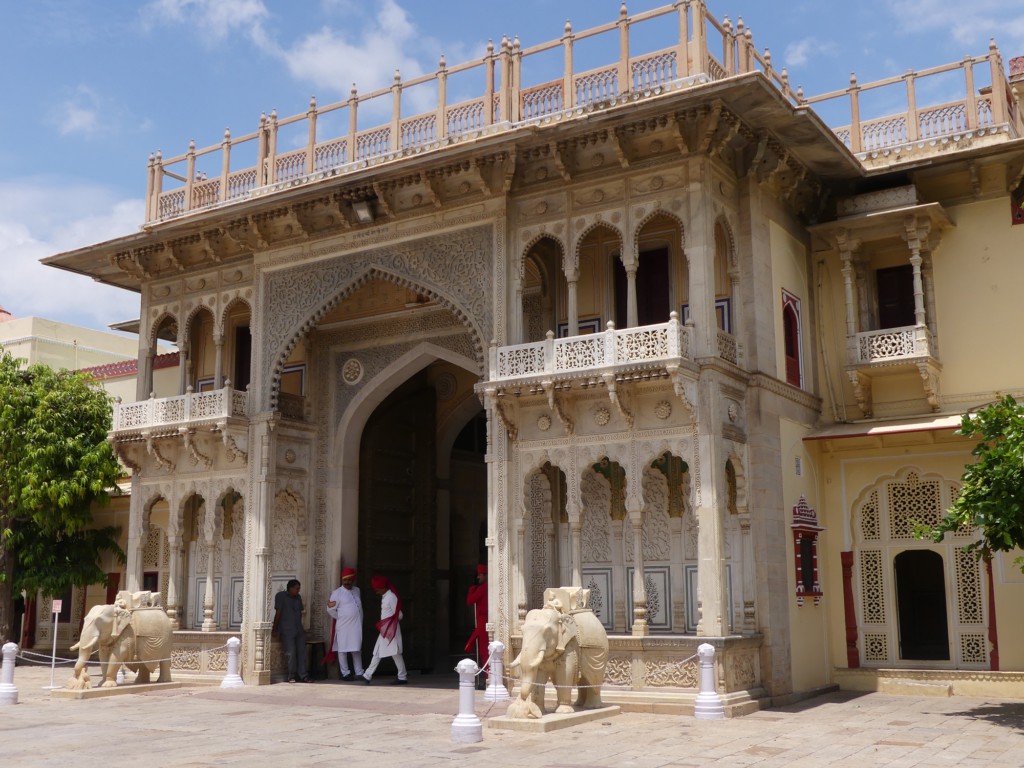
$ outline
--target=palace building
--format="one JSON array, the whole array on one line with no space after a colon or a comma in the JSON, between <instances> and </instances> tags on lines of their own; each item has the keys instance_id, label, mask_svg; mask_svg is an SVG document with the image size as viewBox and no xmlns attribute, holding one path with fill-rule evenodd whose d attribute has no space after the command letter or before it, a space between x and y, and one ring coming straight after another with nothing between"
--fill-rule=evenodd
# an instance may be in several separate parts
<instances>
[{"instance_id":1,"label":"palace building","mask_svg":"<svg viewBox=\"0 0 1024 768\"><path fill-rule=\"evenodd\" d=\"M256 132L149 162L146 221L135 234L44 260L141 295L136 397L117 404L110 439L132 476L123 586L160 591L174 624L176 673L221 674L223 655L203 654L238 633L247 684L282 679L281 661L270 634L274 595L291 577L301 580L313 639L330 632L324 606L343 566L356 566L366 596L371 573L387 573L404 599L407 664L424 672L451 670L473 626L463 601L479 561L489 564L489 634L515 650L522 620L549 586L582 585L611 639L606 700L683 707L697 694L697 645L714 644L719 691L734 714L833 687L897 689L909 680L954 691L1024 693L1024 646L1006 641L1023 629L1024 576L1008 556L980 563L960 549L972 531L937 545L914 537L915 525L937 520L954 496L974 443L955 434L963 412L1024 388L1024 361L997 340L1024 320L1013 286L1024 280L1024 128L1020 100L1024 58L1006 63L996 47L948 65L807 97L755 47L748 28L710 15L703 0L678 2L580 31L532 47L504 38L481 58L381 88L290 117L262 116ZM574 44L606 45L606 65L583 71L574 66ZM923 103L932 76L956 80L958 94L942 104ZM642 50L636 30L655 25L674 34L669 48ZM154 376L159 343L177 345L178 376ZM865 105L878 92L899 97L900 112L874 115ZM548 73L541 54L561 50L565 66ZM382 103L392 116L382 125L366 119ZM821 115L845 113L835 126Z\"/></svg>"}]
</instances>

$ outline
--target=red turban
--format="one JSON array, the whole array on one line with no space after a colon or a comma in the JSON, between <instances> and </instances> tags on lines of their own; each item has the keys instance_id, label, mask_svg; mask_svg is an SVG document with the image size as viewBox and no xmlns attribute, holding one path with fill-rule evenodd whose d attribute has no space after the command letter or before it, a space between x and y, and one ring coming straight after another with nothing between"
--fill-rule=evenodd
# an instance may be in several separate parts
<instances>
[{"instance_id":1,"label":"red turban","mask_svg":"<svg viewBox=\"0 0 1024 768\"><path fill-rule=\"evenodd\" d=\"M389 581L385 576L376 575L371 578L371 585L374 590L381 589L388 589L390 585Z\"/></svg>"},{"instance_id":2,"label":"red turban","mask_svg":"<svg viewBox=\"0 0 1024 768\"><path fill-rule=\"evenodd\" d=\"M356 577L356 570L349 567L345 567L341 573L341 578L344 579L348 577Z\"/></svg>"},{"instance_id":3,"label":"red turban","mask_svg":"<svg viewBox=\"0 0 1024 768\"><path fill-rule=\"evenodd\" d=\"M486 574L487 572L487 566L484 564L478 564L476 569L478 574Z\"/></svg>"}]
</instances>

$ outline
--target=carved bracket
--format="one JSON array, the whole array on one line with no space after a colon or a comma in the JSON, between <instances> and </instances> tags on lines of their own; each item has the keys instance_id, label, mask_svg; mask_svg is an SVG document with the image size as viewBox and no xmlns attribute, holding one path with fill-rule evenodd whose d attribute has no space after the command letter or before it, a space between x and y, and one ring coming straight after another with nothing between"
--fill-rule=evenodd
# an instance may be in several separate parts
<instances>
[{"instance_id":1,"label":"carved bracket","mask_svg":"<svg viewBox=\"0 0 1024 768\"><path fill-rule=\"evenodd\" d=\"M634 417L632 411L628 408L626 391L620 393L617 389L617 382L613 373L606 373L601 375L606 385L610 401L626 421L631 430L634 424Z\"/></svg>"},{"instance_id":2,"label":"carved bracket","mask_svg":"<svg viewBox=\"0 0 1024 768\"><path fill-rule=\"evenodd\" d=\"M687 411L690 415L692 421L696 424L697 418L697 411L696 407L697 397L697 383L689 379L683 375L678 365L669 365L666 367L673 385L673 391L680 400Z\"/></svg>"},{"instance_id":3,"label":"carved bracket","mask_svg":"<svg viewBox=\"0 0 1024 768\"><path fill-rule=\"evenodd\" d=\"M162 455L155 441L154 436L150 433L145 433L144 435L147 451L156 461L159 468L165 468L173 472L175 469L175 464Z\"/></svg>"},{"instance_id":4,"label":"carved bracket","mask_svg":"<svg viewBox=\"0 0 1024 768\"><path fill-rule=\"evenodd\" d=\"M870 377L860 371L854 370L848 370L847 374L853 388L854 396L860 409L866 418L870 418L873 414L871 383Z\"/></svg>"},{"instance_id":5,"label":"carved bracket","mask_svg":"<svg viewBox=\"0 0 1024 768\"><path fill-rule=\"evenodd\" d=\"M574 426L573 422L564 409L564 405L560 399L556 395L554 382L548 379L544 379L541 383L543 389L547 397L548 404L551 411L559 420L569 434L573 434L574 430Z\"/></svg>"},{"instance_id":6,"label":"carved bracket","mask_svg":"<svg viewBox=\"0 0 1024 768\"><path fill-rule=\"evenodd\" d=\"M496 396L492 390L488 393L494 406L494 411L512 441L515 442L518 436L518 430L516 426L509 415L508 408L503 400Z\"/></svg>"},{"instance_id":7,"label":"carved bracket","mask_svg":"<svg viewBox=\"0 0 1024 768\"><path fill-rule=\"evenodd\" d=\"M916 364L921 376L926 399L933 412L938 412L941 407L939 388L939 372L937 368L927 361L922 361Z\"/></svg>"},{"instance_id":8,"label":"carved bracket","mask_svg":"<svg viewBox=\"0 0 1024 768\"><path fill-rule=\"evenodd\" d=\"M212 464L212 460L200 452L195 444L194 437L196 430L183 427L178 429L183 438L184 444L189 453L191 459L191 463L195 466L202 462L205 468L209 468Z\"/></svg>"}]
</instances>

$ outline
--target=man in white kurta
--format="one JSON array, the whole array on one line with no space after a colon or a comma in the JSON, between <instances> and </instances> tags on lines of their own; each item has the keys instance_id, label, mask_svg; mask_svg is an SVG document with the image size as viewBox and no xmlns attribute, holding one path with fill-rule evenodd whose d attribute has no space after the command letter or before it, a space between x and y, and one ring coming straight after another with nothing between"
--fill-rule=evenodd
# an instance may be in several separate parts
<instances>
[{"instance_id":1,"label":"man in white kurta","mask_svg":"<svg viewBox=\"0 0 1024 768\"><path fill-rule=\"evenodd\" d=\"M407 671L402 654L402 637L399 622L402 616L400 599L388 579L382 576L374 576L371 580L371 585L376 593L381 599L381 620L377 622L378 636L374 647L372 660L362 676L368 686L381 660L385 657L393 657L397 670L397 678L392 685L407 685Z\"/></svg>"},{"instance_id":2,"label":"man in white kurta","mask_svg":"<svg viewBox=\"0 0 1024 768\"><path fill-rule=\"evenodd\" d=\"M352 681L356 676L364 674L361 653L363 610L359 588L355 585L356 571L351 568L346 568L342 571L341 586L332 593L327 604L327 612L335 621L335 632L331 649L337 656L341 680ZM352 657L352 663L350 668L349 653Z\"/></svg>"}]
</instances>

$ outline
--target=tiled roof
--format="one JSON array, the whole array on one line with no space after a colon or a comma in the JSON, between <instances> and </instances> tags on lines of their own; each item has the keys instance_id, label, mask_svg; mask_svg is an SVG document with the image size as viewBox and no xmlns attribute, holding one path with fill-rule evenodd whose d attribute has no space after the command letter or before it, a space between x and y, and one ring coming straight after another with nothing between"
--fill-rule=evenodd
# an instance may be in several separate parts
<instances>
[{"instance_id":1,"label":"tiled roof","mask_svg":"<svg viewBox=\"0 0 1024 768\"><path fill-rule=\"evenodd\" d=\"M132 359L81 369L81 371L89 374L94 378L98 380L113 378L118 378L138 375L138 360ZM179 366L179 353L174 352L159 355L154 358L154 370Z\"/></svg>"}]
</instances>

